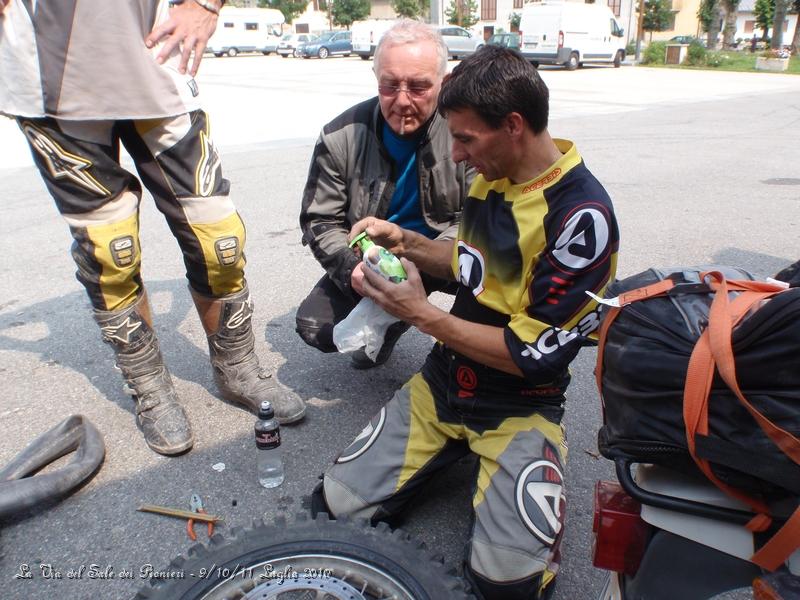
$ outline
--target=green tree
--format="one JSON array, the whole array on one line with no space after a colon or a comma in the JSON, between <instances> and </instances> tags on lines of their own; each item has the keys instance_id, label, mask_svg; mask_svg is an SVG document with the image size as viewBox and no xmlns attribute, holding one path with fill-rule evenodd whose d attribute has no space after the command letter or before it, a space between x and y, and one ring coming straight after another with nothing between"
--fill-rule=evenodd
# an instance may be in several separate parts
<instances>
[{"instance_id":1,"label":"green tree","mask_svg":"<svg viewBox=\"0 0 800 600\"><path fill-rule=\"evenodd\" d=\"M332 0L331 5L332 5L331 14L335 25L344 26L348 28L355 21L364 19L368 17L371 9L369 0Z\"/></svg>"},{"instance_id":2,"label":"green tree","mask_svg":"<svg viewBox=\"0 0 800 600\"><path fill-rule=\"evenodd\" d=\"M429 7L429 0L391 0L391 5L393 10L399 16L413 19L421 16L426 13Z\"/></svg>"},{"instance_id":3,"label":"green tree","mask_svg":"<svg viewBox=\"0 0 800 600\"><path fill-rule=\"evenodd\" d=\"M768 31L772 24L774 16L775 0L756 0L753 10L757 25L762 31L762 40L767 40Z\"/></svg>"},{"instance_id":4,"label":"green tree","mask_svg":"<svg viewBox=\"0 0 800 600\"><path fill-rule=\"evenodd\" d=\"M292 23L294 19L305 11L307 4L307 0L258 0L258 6L264 8L273 8L281 11L287 23Z\"/></svg>"},{"instance_id":5,"label":"green tree","mask_svg":"<svg viewBox=\"0 0 800 600\"><path fill-rule=\"evenodd\" d=\"M521 22L521 13L515 12L510 15L509 23L511 31L519 31L519 27ZM795 1L800 2L800 0Z\"/></svg>"},{"instance_id":6,"label":"green tree","mask_svg":"<svg viewBox=\"0 0 800 600\"><path fill-rule=\"evenodd\" d=\"M645 5L643 21L643 30L650 32L650 39L652 42L652 33L655 31L663 31L669 28L672 18L672 13L670 0L646 0Z\"/></svg>"},{"instance_id":7,"label":"green tree","mask_svg":"<svg viewBox=\"0 0 800 600\"><path fill-rule=\"evenodd\" d=\"M449 6L445 11L448 23L466 28L470 28L477 23L479 19L478 10L478 4L476 0L451 0Z\"/></svg>"}]
</instances>

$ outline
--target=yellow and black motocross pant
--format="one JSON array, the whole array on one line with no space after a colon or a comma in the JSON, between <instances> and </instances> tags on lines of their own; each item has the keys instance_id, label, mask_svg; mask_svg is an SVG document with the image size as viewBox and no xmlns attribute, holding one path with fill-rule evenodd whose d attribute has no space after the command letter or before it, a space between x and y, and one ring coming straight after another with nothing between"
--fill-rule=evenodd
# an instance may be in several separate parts
<instances>
[{"instance_id":1,"label":"yellow and black motocross pant","mask_svg":"<svg viewBox=\"0 0 800 600\"><path fill-rule=\"evenodd\" d=\"M58 209L68 224L73 238L72 255L77 266L77 278L84 285L95 310L116 311L131 305L139 295L142 284L140 273L139 210L142 197L142 183L149 190L182 251L188 280L194 291L217 298L243 289L245 227L229 196L229 182L223 178L220 159L210 137L208 118L202 110L173 117L144 120L69 121L50 118L18 118L17 122L29 142L35 162ZM132 157L140 179L120 166L120 142Z\"/></svg>"},{"instance_id":2,"label":"yellow and black motocross pant","mask_svg":"<svg viewBox=\"0 0 800 600\"><path fill-rule=\"evenodd\" d=\"M392 521L427 483L433 475L471 452L479 457L472 501L474 519L464 571L486 598L527 599L547 597L560 564L560 543L565 515L564 471L567 457L566 439L562 424L564 393L570 377L567 372L556 382L539 386L528 385L523 379L486 367L437 344L429 355L421 372L408 381L367 425L325 473L323 484L325 504L333 515Z\"/></svg>"}]
</instances>

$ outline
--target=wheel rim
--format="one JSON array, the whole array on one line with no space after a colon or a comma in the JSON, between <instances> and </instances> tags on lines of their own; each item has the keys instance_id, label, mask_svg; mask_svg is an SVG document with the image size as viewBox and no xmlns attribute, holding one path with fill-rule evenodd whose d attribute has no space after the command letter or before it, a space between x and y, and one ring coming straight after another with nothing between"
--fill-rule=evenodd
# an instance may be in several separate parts
<instances>
[{"instance_id":1,"label":"wheel rim","mask_svg":"<svg viewBox=\"0 0 800 600\"><path fill-rule=\"evenodd\" d=\"M327 57L328 56L328 52L326 48L321 48L319 51L319 58L323 59Z\"/></svg>"},{"instance_id":2,"label":"wheel rim","mask_svg":"<svg viewBox=\"0 0 800 600\"><path fill-rule=\"evenodd\" d=\"M414 600L412 593L395 576L379 567L348 556L316 553L294 553L244 566L236 565L238 571L226 573L224 567L216 568L210 575L220 575L227 578L202 594L194 597L198 600L225 600L231 598L241 598L245 600L295 600L300 598L314 600Z\"/></svg>"}]
</instances>

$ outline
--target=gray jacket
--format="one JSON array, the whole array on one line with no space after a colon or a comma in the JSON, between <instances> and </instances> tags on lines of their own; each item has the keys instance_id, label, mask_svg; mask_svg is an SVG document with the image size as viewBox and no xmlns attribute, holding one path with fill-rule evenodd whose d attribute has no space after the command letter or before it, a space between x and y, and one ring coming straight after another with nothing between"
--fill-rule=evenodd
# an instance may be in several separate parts
<instances>
[{"instance_id":1,"label":"gray jacket","mask_svg":"<svg viewBox=\"0 0 800 600\"><path fill-rule=\"evenodd\" d=\"M359 261L348 245L347 236L352 225L367 215L385 219L395 188L396 177L395 167L382 142L383 119L377 97L354 106L323 127L315 147L303 196L300 219L304 245L308 245L329 276L342 291L349 294L351 272ZM427 125L417 152L421 211L427 225L439 234L437 239L451 239L455 236L463 202L475 172L451 161L451 138L444 119L436 113Z\"/></svg>"}]
</instances>

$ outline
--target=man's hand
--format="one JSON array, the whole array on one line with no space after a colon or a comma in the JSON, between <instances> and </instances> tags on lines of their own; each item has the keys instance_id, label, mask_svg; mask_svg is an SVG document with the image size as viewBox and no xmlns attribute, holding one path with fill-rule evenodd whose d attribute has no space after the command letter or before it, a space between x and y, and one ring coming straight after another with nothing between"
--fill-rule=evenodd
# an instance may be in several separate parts
<instances>
[{"instance_id":1,"label":"man's hand","mask_svg":"<svg viewBox=\"0 0 800 600\"><path fill-rule=\"evenodd\" d=\"M348 238L351 242L356 236L365 231L374 243L383 247L397 256L402 256L405 251L403 229L397 225L393 223L373 217L367 217L355 223L351 229Z\"/></svg>"},{"instance_id":2,"label":"man's hand","mask_svg":"<svg viewBox=\"0 0 800 600\"><path fill-rule=\"evenodd\" d=\"M145 40L145 45L150 49L163 40L164 44L156 59L160 65L167 59L176 48L180 46L181 58L179 68L180 73L186 73L190 57L194 54L191 68L189 72L192 77L196 75L208 41L215 31L218 16L192 0L188 0L171 8L169 19L152 30Z\"/></svg>"},{"instance_id":3,"label":"man's hand","mask_svg":"<svg viewBox=\"0 0 800 600\"><path fill-rule=\"evenodd\" d=\"M386 311L399 319L416 326L430 316L432 312L440 310L429 303L419 272L414 263L405 259L400 259L403 266L408 276L407 280L400 283L392 283L369 269L362 269L364 295L370 298Z\"/></svg>"}]
</instances>

